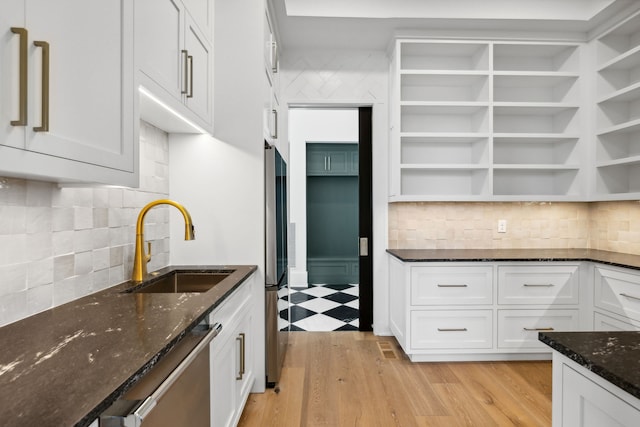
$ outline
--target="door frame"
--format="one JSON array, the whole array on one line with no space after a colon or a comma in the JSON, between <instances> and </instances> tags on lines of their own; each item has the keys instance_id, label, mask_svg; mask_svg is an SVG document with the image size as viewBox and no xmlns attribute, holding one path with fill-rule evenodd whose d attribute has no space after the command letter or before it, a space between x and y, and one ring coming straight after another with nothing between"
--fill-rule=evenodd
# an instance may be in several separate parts
<instances>
[{"instance_id":1,"label":"door frame","mask_svg":"<svg viewBox=\"0 0 640 427\"><path fill-rule=\"evenodd\" d=\"M292 99L286 101L284 105L287 113L282 116L281 136L288 144L289 110L298 108L321 109L336 109L368 107L372 109L372 156L372 164L379 168L372 178L372 208L373 224L369 244L369 254L374 274L369 290L370 296L370 305L369 309L372 314L373 322L366 324L360 323L360 327L364 330L372 330L377 335L391 335L388 320L389 311L388 306L388 270L386 249L388 234L388 215L387 208L388 192L388 172L385 166L388 156L387 137L385 132L388 128L387 108L385 103L355 100L351 101L305 100Z\"/></svg>"},{"instance_id":2,"label":"door frame","mask_svg":"<svg viewBox=\"0 0 640 427\"><path fill-rule=\"evenodd\" d=\"M359 331L373 331L373 241L374 237L373 224L373 187L372 154L373 122L372 117L373 107L366 106L358 108L358 125L359 131L358 138L359 168L359 189L358 193L359 201L359 235L360 239L359 274ZM362 239L367 239L366 244Z\"/></svg>"}]
</instances>

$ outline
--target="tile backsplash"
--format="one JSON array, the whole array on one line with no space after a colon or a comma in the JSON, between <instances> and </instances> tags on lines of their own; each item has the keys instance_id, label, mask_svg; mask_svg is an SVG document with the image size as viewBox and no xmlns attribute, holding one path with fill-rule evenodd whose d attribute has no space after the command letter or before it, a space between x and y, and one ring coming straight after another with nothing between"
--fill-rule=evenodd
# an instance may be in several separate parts
<instances>
[{"instance_id":1,"label":"tile backsplash","mask_svg":"<svg viewBox=\"0 0 640 427\"><path fill-rule=\"evenodd\" d=\"M169 172L168 135L144 122L140 122L140 188L74 187L60 187L54 183L0 177L0 326L108 287L126 280L131 274L135 236L135 223L140 209L149 201L169 196ZM169 210L161 206L150 210L145 219L145 238L151 242L153 255L148 270L160 268L169 264Z\"/></svg>"},{"instance_id":2,"label":"tile backsplash","mask_svg":"<svg viewBox=\"0 0 640 427\"><path fill-rule=\"evenodd\" d=\"M488 203L483 202L455 203L395 203L389 205L389 248L464 249L553 248L590 248L640 254L640 203L636 201L572 203L517 202ZM497 224L500 219L507 220L507 233L497 233Z\"/></svg>"}]
</instances>

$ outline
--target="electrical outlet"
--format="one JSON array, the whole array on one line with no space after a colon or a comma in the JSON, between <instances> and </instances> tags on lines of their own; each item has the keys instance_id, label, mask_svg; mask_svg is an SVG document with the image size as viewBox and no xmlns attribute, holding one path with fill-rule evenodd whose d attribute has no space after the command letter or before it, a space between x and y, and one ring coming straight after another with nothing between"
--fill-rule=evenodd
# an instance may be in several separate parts
<instances>
[{"instance_id":1,"label":"electrical outlet","mask_svg":"<svg viewBox=\"0 0 640 427\"><path fill-rule=\"evenodd\" d=\"M500 219L502 220L498 220L498 233L506 233L507 231L507 221L504 219Z\"/></svg>"}]
</instances>

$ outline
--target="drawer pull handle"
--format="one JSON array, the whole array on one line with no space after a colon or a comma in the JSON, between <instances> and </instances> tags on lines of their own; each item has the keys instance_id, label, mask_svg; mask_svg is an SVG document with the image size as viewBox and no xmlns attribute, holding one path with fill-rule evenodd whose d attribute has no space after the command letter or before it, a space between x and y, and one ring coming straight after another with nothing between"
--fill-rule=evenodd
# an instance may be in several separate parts
<instances>
[{"instance_id":1,"label":"drawer pull handle","mask_svg":"<svg viewBox=\"0 0 640 427\"><path fill-rule=\"evenodd\" d=\"M466 284L437 284L437 287L444 288L465 288L469 286Z\"/></svg>"},{"instance_id":2,"label":"drawer pull handle","mask_svg":"<svg viewBox=\"0 0 640 427\"><path fill-rule=\"evenodd\" d=\"M619 295L624 297L636 300L640 300L640 297L631 295L624 293L620 293Z\"/></svg>"},{"instance_id":3,"label":"drawer pull handle","mask_svg":"<svg viewBox=\"0 0 640 427\"><path fill-rule=\"evenodd\" d=\"M467 331L467 328L438 328L436 329L440 332L463 332Z\"/></svg>"},{"instance_id":4,"label":"drawer pull handle","mask_svg":"<svg viewBox=\"0 0 640 427\"><path fill-rule=\"evenodd\" d=\"M556 285L552 284L528 284L526 283L522 286L527 287L553 287Z\"/></svg>"},{"instance_id":5,"label":"drawer pull handle","mask_svg":"<svg viewBox=\"0 0 640 427\"><path fill-rule=\"evenodd\" d=\"M19 116L18 120L13 120L9 123L13 126L25 126L27 123L27 104L28 100L27 95L27 87L28 81L27 72L28 50L28 33L25 28L11 27L11 32L20 36L19 45Z\"/></svg>"},{"instance_id":6,"label":"drawer pull handle","mask_svg":"<svg viewBox=\"0 0 640 427\"><path fill-rule=\"evenodd\" d=\"M523 329L526 331L554 331L554 329L553 327L539 328L528 328L524 327Z\"/></svg>"}]
</instances>

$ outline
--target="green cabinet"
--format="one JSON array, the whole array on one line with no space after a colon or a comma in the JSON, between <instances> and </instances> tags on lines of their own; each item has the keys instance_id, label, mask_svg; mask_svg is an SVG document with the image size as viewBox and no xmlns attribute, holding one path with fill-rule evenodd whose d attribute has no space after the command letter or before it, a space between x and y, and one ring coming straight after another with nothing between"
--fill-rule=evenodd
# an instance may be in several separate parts
<instances>
[{"instance_id":1,"label":"green cabinet","mask_svg":"<svg viewBox=\"0 0 640 427\"><path fill-rule=\"evenodd\" d=\"M306 162L307 168L307 176L337 175L340 176L358 176L358 144L330 143L312 143L307 145L307 158Z\"/></svg>"}]
</instances>

